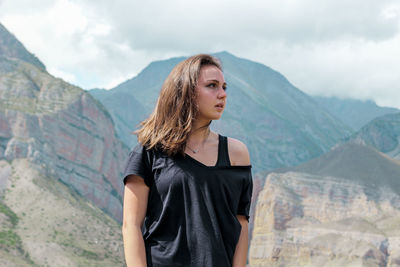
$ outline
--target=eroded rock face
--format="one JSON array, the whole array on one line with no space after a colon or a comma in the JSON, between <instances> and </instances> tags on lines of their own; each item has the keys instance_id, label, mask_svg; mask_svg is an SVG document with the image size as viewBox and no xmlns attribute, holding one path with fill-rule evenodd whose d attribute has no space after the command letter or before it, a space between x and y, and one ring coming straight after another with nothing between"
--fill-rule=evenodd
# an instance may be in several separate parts
<instances>
[{"instance_id":1,"label":"eroded rock face","mask_svg":"<svg viewBox=\"0 0 400 267\"><path fill-rule=\"evenodd\" d=\"M0 185L0 231L1 235L0 250L0 266L102 266L106 267L113 266L124 266L123 248L120 224L91 203L54 177L48 174L46 168L25 158L10 161L0 160L0 180L5 181L4 185Z\"/></svg>"},{"instance_id":2,"label":"eroded rock face","mask_svg":"<svg viewBox=\"0 0 400 267\"><path fill-rule=\"evenodd\" d=\"M400 196L396 194L389 188L377 189L360 185L343 179L290 172L281 174L272 173L268 176L263 189L258 196L254 225L249 255L250 266L354 266L366 265L371 266L399 266L400 250Z\"/></svg>"},{"instance_id":3,"label":"eroded rock face","mask_svg":"<svg viewBox=\"0 0 400 267\"><path fill-rule=\"evenodd\" d=\"M112 120L106 110L90 95L83 90L51 76L44 70L16 59L2 57L0 64L4 68L0 68L0 158L11 160L18 158L27 158L37 164L45 165L51 174L121 222L122 208L122 194L123 188L120 177L129 149L117 138Z\"/></svg>"}]
</instances>

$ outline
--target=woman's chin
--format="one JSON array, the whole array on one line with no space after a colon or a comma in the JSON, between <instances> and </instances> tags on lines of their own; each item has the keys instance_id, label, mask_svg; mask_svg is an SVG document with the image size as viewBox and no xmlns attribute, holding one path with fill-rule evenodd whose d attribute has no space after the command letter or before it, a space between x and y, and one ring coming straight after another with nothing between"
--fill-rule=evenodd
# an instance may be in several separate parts
<instances>
[{"instance_id":1,"label":"woman's chin","mask_svg":"<svg viewBox=\"0 0 400 267\"><path fill-rule=\"evenodd\" d=\"M216 116L210 120L219 120L221 118L222 114L218 116Z\"/></svg>"},{"instance_id":2,"label":"woman's chin","mask_svg":"<svg viewBox=\"0 0 400 267\"><path fill-rule=\"evenodd\" d=\"M205 116L203 115L204 116L200 116L196 119L207 120L219 120L221 118L222 114L222 112L217 112L219 113L209 114Z\"/></svg>"}]
</instances>

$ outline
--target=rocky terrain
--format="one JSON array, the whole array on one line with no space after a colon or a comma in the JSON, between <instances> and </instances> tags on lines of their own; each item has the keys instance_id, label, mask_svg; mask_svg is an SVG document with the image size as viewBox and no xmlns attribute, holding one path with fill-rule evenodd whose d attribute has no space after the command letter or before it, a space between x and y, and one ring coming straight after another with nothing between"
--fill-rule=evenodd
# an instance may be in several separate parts
<instances>
[{"instance_id":1,"label":"rocky terrain","mask_svg":"<svg viewBox=\"0 0 400 267\"><path fill-rule=\"evenodd\" d=\"M25 158L21 158L10 161L0 160L0 193L1 197L0 204L0 266L124 266L121 227L117 222L91 203L51 174L46 167L36 164Z\"/></svg>"},{"instance_id":2,"label":"rocky terrain","mask_svg":"<svg viewBox=\"0 0 400 267\"><path fill-rule=\"evenodd\" d=\"M284 76L263 65L222 52L217 54L223 61L230 99L223 119L212 124L220 133L239 138L247 144L251 152L254 180L250 227L251 243L249 257L249 266L400 266L400 211L399 114L393 114L377 118L350 137L352 130L316 104L314 100L290 84ZM98 89L92 92L101 102L85 91L50 75L42 62L26 50L21 43L0 24L0 266L124 266L121 231L122 193L121 172L134 138L130 133L136 124L150 112L163 80L174 64L184 58L178 58L152 63L136 77L107 92ZM299 166L270 171L275 168L303 163ZM347 135L346 143L334 145ZM124 146L119 137L129 144Z\"/></svg>"},{"instance_id":3,"label":"rocky terrain","mask_svg":"<svg viewBox=\"0 0 400 267\"><path fill-rule=\"evenodd\" d=\"M387 189L374 191L370 188L333 177L316 176L302 173L289 172L282 174L269 174L264 189L259 195L249 258L251 266L381 266L400 266L400 196Z\"/></svg>"},{"instance_id":4,"label":"rocky terrain","mask_svg":"<svg viewBox=\"0 0 400 267\"><path fill-rule=\"evenodd\" d=\"M271 173L267 176L264 186L257 199L252 237L249 255L250 266L400 266L400 162L392 159L372 148L361 144L348 143L337 147L319 158L281 173Z\"/></svg>"},{"instance_id":5,"label":"rocky terrain","mask_svg":"<svg viewBox=\"0 0 400 267\"><path fill-rule=\"evenodd\" d=\"M118 138L110 115L101 104L85 91L50 75L42 63L25 49L21 43L0 24L0 218L0 266L124 266L121 230L123 185L121 179L121 175L129 150Z\"/></svg>"},{"instance_id":6,"label":"rocky terrain","mask_svg":"<svg viewBox=\"0 0 400 267\"><path fill-rule=\"evenodd\" d=\"M0 158L11 160L18 158L27 158L35 163L45 165L56 177L115 218L121 221L122 205L122 192L123 188L120 178L122 169L129 149L120 142L116 135L111 117L101 104L85 91L52 76L43 69L24 61L12 54L1 54L0 59ZM10 33L9 40L14 37Z\"/></svg>"}]
</instances>

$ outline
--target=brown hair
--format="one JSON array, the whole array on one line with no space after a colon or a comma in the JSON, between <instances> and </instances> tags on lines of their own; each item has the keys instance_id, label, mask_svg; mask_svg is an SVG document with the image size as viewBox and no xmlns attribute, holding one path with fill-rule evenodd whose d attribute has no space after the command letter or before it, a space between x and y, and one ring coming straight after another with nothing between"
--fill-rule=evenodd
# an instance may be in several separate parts
<instances>
[{"instance_id":1,"label":"brown hair","mask_svg":"<svg viewBox=\"0 0 400 267\"><path fill-rule=\"evenodd\" d=\"M214 65L222 71L222 67L220 61L216 58L210 55L204 54L200 54L188 58L175 66L164 82L162 87L154 110L147 119L140 123L141 128L133 133L137 135L139 142L148 149L155 147L160 148L170 156L178 154L184 154L187 139L192 130L193 122L196 118L198 113L197 101L196 88L201 67L208 65Z\"/></svg>"}]
</instances>

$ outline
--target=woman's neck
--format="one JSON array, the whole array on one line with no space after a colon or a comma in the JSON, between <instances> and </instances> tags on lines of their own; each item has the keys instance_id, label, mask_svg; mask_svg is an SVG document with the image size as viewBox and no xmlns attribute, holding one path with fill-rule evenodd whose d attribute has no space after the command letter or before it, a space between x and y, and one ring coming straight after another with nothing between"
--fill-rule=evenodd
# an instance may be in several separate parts
<instances>
[{"instance_id":1,"label":"woman's neck","mask_svg":"<svg viewBox=\"0 0 400 267\"><path fill-rule=\"evenodd\" d=\"M191 133L188 138L188 142L193 145L198 145L204 143L209 136L211 131L209 126L209 122L204 122L202 123L194 123L192 132Z\"/></svg>"}]
</instances>

